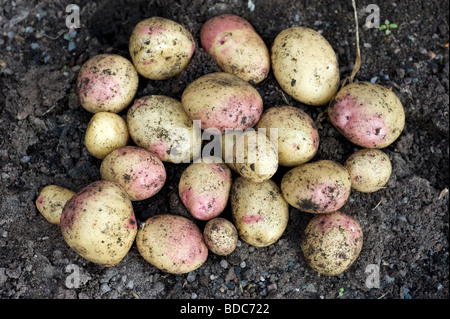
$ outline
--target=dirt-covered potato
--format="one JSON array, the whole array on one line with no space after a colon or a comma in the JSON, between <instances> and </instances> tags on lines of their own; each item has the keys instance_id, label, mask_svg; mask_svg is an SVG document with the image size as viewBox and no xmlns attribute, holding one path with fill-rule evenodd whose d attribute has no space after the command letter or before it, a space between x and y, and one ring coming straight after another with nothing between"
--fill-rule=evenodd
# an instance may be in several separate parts
<instances>
[{"instance_id":1,"label":"dirt-covered potato","mask_svg":"<svg viewBox=\"0 0 450 319\"><path fill-rule=\"evenodd\" d=\"M391 162L386 153L378 149L360 149L348 157L344 165L350 175L352 188L363 193L373 193L386 185L392 173L392 167Z\"/></svg>"},{"instance_id":2,"label":"dirt-covered potato","mask_svg":"<svg viewBox=\"0 0 450 319\"><path fill-rule=\"evenodd\" d=\"M130 139L130 137L126 121L122 117L117 114L108 112L100 112L93 115L86 130L85 137L85 145L90 154L99 159L104 159L106 155L114 150L127 145Z\"/></svg>"},{"instance_id":3,"label":"dirt-covered potato","mask_svg":"<svg viewBox=\"0 0 450 319\"><path fill-rule=\"evenodd\" d=\"M272 143L270 139L265 134L258 131L251 130L243 133L236 141L233 148L234 159L233 164L237 172L242 176L254 182L261 182L270 179L276 172L278 168L278 153L276 144Z\"/></svg>"},{"instance_id":4,"label":"dirt-covered potato","mask_svg":"<svg viewBox=\"0 0 450 319\"><path fill-rule=\"evenodd\" d=\"M272 67L274 75L281 88L288 94L297 100L308 105L324 105L328 103L338 90L340 81L338 64L336 54L329 42L319 33L309 28L296 26L284 29L276 36L271 49L271 55Z\"/></svg>"},{"instance_id":5,"label":"dirt-covered potato","mask_svg":"<svg viewBox=\"0 0 450 319\"><path fill-rule=\"evenodd\" d=\"M319 160L319 161L307 163L291 169L283 177L281 183L281 189L284 197L289 204L303 212L316 213L327 213L336 211L345 204L350 194L351 188L351 183L349 174L342 164L329 160Z\"/></svg>"},{"instance_id":6,"label":"dirt-covered potato","mask_svg":"<svg viewBox=\"0 0 450 319\"><path fill-rule=\"evenodd\" d=\"M137 99L127 112L127 122L130 135L136 145L156 154L161 161L177 163L183 162L191 162L193 158L197 157L201 150L201 135L200 128L196 127L184 110L181 102L173 98L162 95L149 95ZM198 130L199 134L194 133Z\"/></svg>"},{"instance_id":7,"label":"dirt-covered potato","mask_svg":"<svg viewBox=\"0 0 450 319\"><path fill-rule=\"evenodd\" d=\"M258 247L264 247L275 243L283 234L286 228L289 217L289 205L285 200L279 188L274 181L269 180L259 183L252 182L242 177L238 177L233 183L230 196L233 222L238 232L240 238L249 244Z\"/></svg>"},{"instance_id":8,"label":"dirt-covered potato","mask_svg":"<svg viewBox=\"0 0 450 319\"><path fill-rule=\"evenodd\" d=\"M232 180L231 170L223 163L221 158L213 157L202 158L202 161L198 163L195 162L189 165L183 172L180 179L178 189L180 198L182 202L194 218L201 220L209 220L219 215L225 208L228 201Z\"/></svg>"},{"instance_id":9,"label":"dirt-covered potato","mask_svg":"<svg viewBox=\"0 0 450 319\"><path fill-rule=\"evenodd\" d=\"M352 217L339 211L330 213L315 215L308 224L302 236L302 252L309 266L321 274L328 276L335 276L345 271L352 265L359 255L361 251L363 243L363 234L359 223Z\"/></svg>"},{"instance_id":10,"label":"dirt-covered potato","mask_svg":"<svg viewBox=\"0 0 450 319\"><path fill-rule=\"evenodd\" d=\"M181 274L190 272L198 268L206 261L208 254L208 248L204 241L202 232L194 222L184 217L170 214L158 214L146 220L139 228L136 240L136 244L139 252L145 260L157 268L165 272L175 274Z\"/></svg>"},{"instance_id":11,"label":"dirt-covered potato","mask_svg":"<svg viewBox=\"0 0 450 319\"><path fill-rule=\"evenodd\" d=\"M201 28L200 37L203 48L214 58L223 72L232 73L245 80L255 84L260 82L266 78L270 69L270 57L268 48L262 39L247 20L235 15L227 14L222 14L207 21Z\"/></svg>"},{"instance_id":12,"label":"dirt-covered potato","mask_svg":"<svg viewBox=\"0 0 450 319\"><path fill-rule=\"evenodd\" d=\"M60 224L61 215L65 204L75 195L75 192L63 187L56 185L48 185L42 188L35 202L37 209L43 216L48 222L58 225Z\"/></svg>"},{"instance_id":13,"label":"dirt-covered potato","mask_svg":"<svg viewBox=\"0 0 450 319\"><path fill-rule=\"evenodd\" d=\"M261 115L263 108L263 102L259 93L252 85L235 75L222 72L215 72L199 77L187 86L182 95L182 103L186 112L192 120L197 120L201 121L201 128L216 133L211 129L216 129L223 134L227 128L232 129L240 129L244 130L254 126L258 121Z\"/></svg>"},{"instance_id":14,"label":"dirt-covered potato","mask_svg":"<svg viewBox=\"0 0 450 319\"><path fill-rule=\"evenodd\" d=\"M404 129L405 121L405 115L403 106L401 102L394 92L380 85L369 82L354 82L343 87L330 102L328 109L329 119L339 132L340 132L350 141L355 144L365 148L383 148L393 143L400 135Z\"/></svg>"},{"instance_id":15,"label":"dirt-covered potato","mask_svg":"<svg viewBox=\"0 0 450 319\"><path fill-rule=\"evenodd\" d=\"M75 194L65 205L62 213L60 225L64 239L70 247L82 257L94 263L109 267L113 266L120 262L126 255L133 244L137 231L137 225L132 204L127 194L123 188L117 184L110 181L100 180L90 184Z\"/></svg>"},{"instance_id":16,"label":"dirt-covered potato","mask_svg":"<svg viewBox=\"0 0 450 319\"><path fill-rule=\"evenodd\" d=\"M300 109L295 107L282 105L271 107L264 112L255 127L258 130L265 128L267 136L270 138L271 129L277 129L278 141L278 159L280 165L289 167L298 166L311 160L317 152L319 144L319 136L317 128L310 116Z\"/></svg>"},{"instance_id":17,"label":"dirt-covered potato","mask_svg":"<svg viewBox=\"0 0 450 319\"><path fill-rule=\"evenodd\" d=\"M113 54L101 54L91 58L83 64L79 72L76 84L77 92L80 102L83 108L92 113L103 112L109 112L118 113L126 108L132 101L137 91L139 78L137 73L132 63L127 59L119 55Z\"/></svg>"},{"instance_id":18,"label":"dirt-covered potato","mask_svg":"<svg viewBox=\"0 0 450 319\"><path fill-rule=\"evenodd\" d=\"M128 194L132 201L144 200L153 196L161 190L166 180L166 171L164 165L156 155L144 149L133 146L126 146L110 152L103 160L100 167L101 179L112 181L122 186Z\"/></svg>"},{"instance_id":19,"label":"dirt-covered potato","mask_svg":"<svg viewBox=\"0 0 450 319\"><path fill-rule=\"evenodd\" d=\"M205 226L203 232L204 239L206 244L211 251L215 254L223 256L228 255L236 249L238 241L238 233L236 228L233 223L228 220L224 218L217 217L208 221Z\"/></svg>"},{"instance_id":20,"label":"dirt-covered potato","mask_svg":"<svg viewBox=\"0 0 450 319\"><path fill-rule=\"evenodd\" d=\"M188 65L195 51L195 42L190 32L182 25L174 21L159 17L151 17L140 22L136 25L132 32L129 43L129 51L134 65L139 74L149 79L156 80L164 80L175 76L181 73Z\"/></svg>"}]
</instances>

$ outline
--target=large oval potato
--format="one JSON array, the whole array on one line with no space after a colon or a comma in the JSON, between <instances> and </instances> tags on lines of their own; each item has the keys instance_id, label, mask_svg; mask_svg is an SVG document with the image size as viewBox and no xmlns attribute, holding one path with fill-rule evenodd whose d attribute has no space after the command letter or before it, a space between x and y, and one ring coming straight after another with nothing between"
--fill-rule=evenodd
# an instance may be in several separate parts
<instances>
[{"instance_id":1,"label":"large oval potato","mask_svg":"<svg viewBox=\"0 0 450 319\"><path fill-rule=\"evenodd\" d=\"M233 183L230 196L231 200L232 217L240 238L249 244L258 247L264 247L272 244L278 240L283 234L287 226L289 215L289 207L276 183L271 180L267 180L260 183L254 183L242 177L237 177Z\"/></svg>"},{"instance_id":2,"label":"large oval potato","mask_svg":"<svg viewBox=\"0 0 450 319\"><path fill-rule=\"evenodd\" d=\"M250 84L235 75L222 72L215 72L199 77L187 86L182 95L182 103L186 112L192 120L197 120L201 121L201 128L216 133L216 130L223 134L227 128L232 129L246 129L254 126L258 121L261 115L263 108L263 101L258 91Z\"/></svg>"},{"instance_id":3,"label":"large oval potato","mask_svg":"<svg viewBox=\"0 0 450 319\"><path fill-rule=\"evenodd\" d=\"M391 176L392 168L391 162L386 153L378 149L360 149L348 157L344 165L350 176L353 189L365 193L371 193L376 191L385 186Z\"/></svg>"},{"instance_id":4,"label":"large oval potato","mask_svg":"<svg viewBox=\"0 0 450 319\"><path fill-rule=\"evenodd\" d=\"M184 110L181 102L171 97L160 95L149 95L137 99L127 112L127 122L130 135L136 145L156 154L160 160L173 163L190 162L193 158L197 157L201 150L201 135L200 128L196 127Z\"/></svg>"},{"instance_id":5,"label":"large oval potato","mask_svg":"<svg viewBox=\"0 0 450 319\"><path fill-rule=\"evenodd\" d=\"M254 130L250 130L243 133L236 141L233 148L234 158L233 164L237 172L242 176L254 182L261 182L270 179L276 172L278 168L278 153L276 143L272 143L270 139L263 133Z\"/></svg>"},{"instance_id":6,"label":"large oval potato","mask_svg":"<svg viewBox=\"0 0 450 319\"><path fill-rule=\"evenodd\" d=\"M121 56L114 54L101 54L91 58L83 64L78 74L76 86L80 102L83 108L92 113L103 112L109 112L118 113L126 108L132 101L136 93L138 86L138 75L132 63L127 59Z\"/></svg>"},{"instance_id":7,"label":"large oval potato","mask_svg":"<svg viewBox=\"0 0 450 319\"><path fill-rule=\"evenodd\" d=\"M82 257L94 263L108 267L113 266L120 262L126 255L133 244L137 231L137 225L132 204L127 194L123 188L114 182L102 180L90 184L75 194L65 205L62 213L60 225L63 237L69 246Z\"/></svg>"},{"instance_id":8,"label":"large oval potato","mask_svg":"<svg viewBox=\"0 0 450 319\"><path fill-rule=\"evenodd\" d=\"M99 159L104 159L106 155L107 155L114 150L127 145L129 141L130 137L126 122L122 117L117 114L108 112L98 112L92 116L85 133L85 146L90 154Z\"/></svg>"},{"instance_id":9,"label":"large oval potato","mask_svg":"<svg viewBox=\"0 0 450 319\"><path fill-rule=\"evenodd\" d=\"M302 252L309 266L321 274L328 276L335 276L345 271L352 265L359 255L361 251L363 243L363 234L359 223L351 217L338 211L327 214L322 214L314 216L308 224L302 236Z\"/></svg>"},{"instance_id":10,"label":"large oval potato","mask_svg":"<svg viewBox=\"0 0 450 319\"><path fill-rule=\"evenodd\" d=\"M264 112L255 127L258 131L263 127L266 131L266 135L270 138L271 129L276 129L278 137L278 159L280 165L289 167L298 166L311 160L317 152L319 144L319 136L318 131L314 122L309 115L300 109L295 107L282 105L271 107Z\"/></svg>"},{"instance_id":11,"label":"large oval potato","mask_svg":"<svg viewBox=\"0 0 450 319\"><path fill-rule=\"evenodd\" d=\"M181 73L188 65L195 51L195 42L190 32L177 22L167 19L159 17L152 17L139 22L134 28L130 37L129 46L129 51L134 65L139 74L149 79L156 80L164 80L175 76Z\"/></svg>"},{"instance_id":12,"label":"large oval potato","mask_svg":"<svg viewBox=\"0 0 450 319\"><path fill-rule=\"evenodd\" d=\"M287 202L294 207L302 211L312 213L327 213L335 211L342 207L348 199L351 189L351 183L349 174L345 168L340 164L330 160L319 160L319 161L307 163L294 168L287 172L283 177L281 183L281 190Z\"/></svg>"},{"instance_id":13,"label":"large oval potato","mask_svg":"<svg viewBox=\"0 0 450 319\"><path fill-rule=\"evenodd\" d=\"M206 244L211 251L216 254L223 256L228 255L233 252L236 248L238 243L238 233L236 228L233 223L226 219L217 217L208 221L205 226L203 232L204 239Z\"/></svg>"},{"instance_id":14,"label":"large oval potato","mask_svg":"<svg viewBox=\"0 0 450 319\"><path fill-rule=\"evenodd\" d=\"M133 146L125 146L114 151L107 155L103 160L100 167L101 179L112 181L122 186L129 196L132 201L140 201L152 197L161 190L166 180L166 171L164 165L156 155L144 149Z\"/></svg>"},{"instance_id":15,"label":"large oval potato","mask_svg":"<svg viewBox=\"0 0 450 319\"><path fill-rule=\"evenodd\" d=\"M223 163L221 158L213 157L208 158L203 158L200 163L195 162L190 164L183 172L180 179L178 188L180 199L195 219L202 220L209 220L219 215L226 207L232 182L232 177L230 169Z\"/></svg>"},{"instance_id":16,"label":"large oval potato","mask_svg":"<svg viewBox=\"0 0 450 319\"><path fill-rule=\"evenodd\" d=\"M223 72L231 73L251 83L258 83L266 78L270 69L270 59L269 50L262 39L247 20L235 15L227 14L223 14L207 20L201 29L200 36L202 45L206 52L214 58Z\"/></svg>"},{"instance_id":17,"label":"large oval potato","mask_svg":"<svg viewBox=\"0 0 450 319\"><path fill-rule=\"evenodd\" d=\"M282 30L276 37L273 43L271 57L273 72L276 79L280 86L284 91L295 99L308 105L323 105L328 103L338 90L340 78L339 75L339 68L335 51L324 37L316 31L309 28L296 26Z\"/></svg>"},{"instance_id":18,"label":"large oval potato","mask_svg":"<svg viewBox=\"0 0 450 319\"><path fill-rule=\"evenodd\" d=\"M56 185L48 185L42 188L36 200L36 206L38 210L44 217L48 222L58 225L60 224L61 215L64 207L67 202L75 195L75 192L63 187Z\"/></svg>"},{"instance_id":19,"label":"large oval potato","mask_svg":"<svg viewBox=\"0 0 450 319\"><path fill-rule=\"evenodd\" d=\"M405 123L405 115L402 103L396 95L390 90L380 85L368 82L354 82L343 87L330 102L328 109L329 119L339 132L340 132L351 142L365 148L383 148L393 143L403 131Z\"/></svg>"},{"instance_id":20,"label":"large oval potato","mask_svg":"<svg viewBox=\"0 0 450 319\"><path fill-rule=\"evenodd\" d=\"M182 216L167 214L160 214L147 219L141 226L136 237L136 244L139 252L144 259L151 264L162 271L174 274L181 274L190 272L198 268L206 261L208 254L208 248L204 241L202 232L194 222Z\"/></svg>"}]
</instances>

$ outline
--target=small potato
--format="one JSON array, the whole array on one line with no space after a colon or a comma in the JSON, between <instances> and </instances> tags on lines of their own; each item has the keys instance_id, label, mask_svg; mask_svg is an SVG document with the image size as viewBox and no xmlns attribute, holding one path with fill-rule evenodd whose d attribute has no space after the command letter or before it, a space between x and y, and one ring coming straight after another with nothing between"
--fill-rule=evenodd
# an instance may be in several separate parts
<instances>
[{"instance_id":1,"label":"small potato","mask_svg":"<svg viewBox=\"0 0 450 319\"><path fill-rule=\"evenodd\" d=\"M65 205L61 217L61 222L60 224L63 236L68 245L82 257L94 263L109 267L113 266L120 262L128 252L134 241L137 231L137 225L132 204L127 194L123 188L117 184L109 181L102 180L91 183L73 196Z\"/></svg>"},{"instance_id":2,"label":"small potato","mask_svg":"<svg viewBox=\"0 0 450 319\"><path fill-rule=\"evenodd\" d=\"M278 168L278 154L276 144L273 144L269 138L263 133L253 130L244 132L236 141L233 148L234 158L233 164L237 172L242 176L254 182L261 182L270 179L276 172Z\"/></svg>"},{"instance_id":3,"label":"small potato","mask_svg":"<svg viewBox=\"0 0 450 319\"><path fill-rule=\"evenodd\" d=\"M326 214L315 215L310 221L307 226L301 240L303 254L309 266L321 274L328 276L335 276L345 271L352 265L359 255L361 251L363 243L363 234L359 223L351 217L339 211Z\"/></svg>"},{"instance_id":4,"label":"small potato","mask_svg":"<svg viewBox=\"0 0 450 319\"><path fill-rule=\"evenodd\" d=\"M351 180L352 188L363 193L371 193L376 191L385 186L391 176L392 168L391 162L387 154L380 150L376 149L361 149L349 156L344 165L349 173Z\"/></svg>"},{"instance_id":5,"label":"small potato","mask_svg":"<svg viewBox=\"0 0 450 319\"><path fill-rule=\"evenodd\" d=\"M157 268L165 272L175 274L181 274L190 272L200 267L206 261L208 254L208 248L204 241L202 232L194 222L182 216L167 214L159 214L148 219L140 226L136 239L136 244L139 252L145 260Z\"/></svg>"},{"instance_id":6,"label":"small potato","mask_svg":"<svg viewBox=\"0 0 450 319\"><path fill-rule=\"evenodd\" d=\"M244 130L254 126L258 121L261 115L263 107L263 101L258 91L250 84L235 75L222 72L218 72L205 75L198 78L188 85L182 95L182 103L186 112L192 120L197 120L201 121L201 128L215 134L217 130L222 134L228 129L240 129Z\"/></svg>"},{"instance_id":7,"label":"small potato","mask_svg":"<svg viewBox=\"0 0 450 319\"><path fill-rule=\"evenodd\" d=\"M328 160L320 160L318 161L304 164L294 168L287 172L283 177L281 183L281 189L285 199L291 205L301 211L312 213L327 213L336 211L344 205L348 198L351 190L351 183L349 174L345 168L341 164Z\"/></svg>"},{"instance_id":8,"label":"small potato","mask_svg":"<svg viewBox=\"0 0 450 319\"><path fill-rule=\"evenodd\" d=\"M75 195L75 192L63 187L56 185L48 185L41 189L36 201L36 206L38 210L44 217L48 222L58 225L60 224L61 215L65 204Z\"/></svg>"},{"instance_id":9,"label":"small potato","mask_svg":"<svg viewBox=\"0 0 450 319\"><path fill-rule=\"evenodd\" d=\"M281 31L276 37L273 43L272 48L271 60L274 75L281 88L288 94L297 100L308 105L324 105L328 103L338 90L340 82L338 61L335 52L329 43L324 37L314 30L304 27L289 27Z\"/></svg>"},{"instance_id":10,"label":"small potato","mask_svg":"<svg viewBox=\"0 0 450 319\"><path fill-rule=\"evenodd\" d=\"M181 73L188 65L195 51L195 42L190 32L181 25L171 20L159 17L151 17L140 22L136 25L132 32L129 43L129 51L134 65L139 74L151 80L164 80L175 76Z\"/></svg>"},{"instance_id":11,"label":"small potato","mask_svg":"<svg viewBox=\"0 0 450 319\"><path fill-rule=\"evenodd\" d=\"M114 150L127 145L129 141L130 137L126 121L120 116L118 114L106 112L100 112L93 115L86 130L85 139L85 145L90 154L99 159L104 159L106 155L107 155Z\"/></svg>"},{"instance_id":12,"label":"small potato","mask_svg":"<svg viewBox=\"0 0 450 319\"><path fill-rule=\"evenodd\" d=\"M183 109L182 103L171 97L160 95L149 95L137 99L127 112L127 122L130 135L136 145L156 154L161 161L174 163L189 162L200 154L202 139L200 129L192 121Z\"/></svg>"},{"instance_id":13,"label":"small potato","mask_svg":"<svg viewBox=\"0 0 450 319\"><path fill-rule=\"evenodd\" d=\"M237 230L233 223L228 220L223 218L218 217L212 219L208 221L204 228L203 234L205 242L209 249L215 254L223 256L228 255L236 249L238 241L238 235Z\"/></svg>"},{"instance_id":14,"label":"small potato","mask_svg":"<svg viewBox=\"0 0 450 319\"><path fill-rule=\"evenodd\" d=\"M127 59L121 56L114 54L100 54L90 59L83 64L78 75L76 86L81 106L91 113L106 112L118 113L125 109L132 101L136 93L138 86L138 75L132 63Z\"/></svg>"},{"instance_id":15,"label":"small potato","mask_svg":"<svg viewBox=\"0 0 450 319\"><path fill-rule=\"evenodd\" d=\"M212 55L223 72L234 74L243 79L252 83L258 83L266 78L270 69L270 59L269 50L262 39L247 20L235 15L228 14L224 14L210 19L201 27L200 37L202 45L207 53Z\"/></svg>"},{"instance_id":16,"label":"small potato","mask_svg":"<svg viewBox=\"0 0 450 319\"><path fill-rule=\"evenodd\" d=\"M230 169L223 163L221 158L211 157L203 159L200 163L194 162L187 167L182 174L179 183L179 195L183 203L195 219L202 220L209 220L219 215L226 207L232 182L232 177Z\"/></svg>"},{"instance_id":17,"label":"small potato","mask_svg":"<svg viewBox=\"0 0 450 319\"><path fill-rule=\"evenodd\" d=\"M231 191L231 201L232 217L240 238L249 244L258 247L263 247L268 246L276 242L283 234L287 226L289 215L289 206L283 197L279 187L271 179L260 183L255 183L239 176L233 183Z\"/></svg>"},{"instance_id":18,"label":"small potato","mask_svg":"<svg viewBox=\"0 0 450 319\"><path fill-rule=\"evenodd\" d=\"M112 181L122 186L128 194L131 201L140 201L152 197L161 190L166 180L166 171L164 165L156 155L144 149L133 146L126 146L109 153L103 160L100 167L101 179Z\"/></svg>"},{"instance_id":19,"label":"small potato","mask_svg":"<svg viewBox=\"0 0 450 319\"><path fill-rule=\"evenodd\" d=\"M354 82L343 87L331 101L328 108L329 119L339 132L351 142L365 148L383 148L393 143L403 131L405 123L405 114L402 104L397 96L390 90L380 85L368 82Z\"/></svg>"},{"instance_id":20,"label":"small potato","mask_svg":"<svg viewBox=\"0 0 450 319\"><path fill-rule=\"evenodd\" d=\"M280 165L289 167L298 166L311 160L317 152L319 144L319 135L315 124L311 117L302 110L295 107L282 105L269 108L262 115L260 120L254 128L259 130L262 128L266 129L266 135L270 138L270 133L271 129L277 129L278 141L278 159Z\"/></svg>"}]
</instances>

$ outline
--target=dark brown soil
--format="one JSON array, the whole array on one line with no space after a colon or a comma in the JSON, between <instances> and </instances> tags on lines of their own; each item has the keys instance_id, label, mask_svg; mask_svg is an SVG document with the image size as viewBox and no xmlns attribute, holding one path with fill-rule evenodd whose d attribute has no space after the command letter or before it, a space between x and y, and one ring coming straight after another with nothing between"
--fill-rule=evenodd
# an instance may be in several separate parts
<instances>
[{"instance_id":1,"label":"dark brown soil","mask_svg":"<svg viewBox=\"0 0 450 319\"><path fill-rule=\"evenodd\" d=\"M0 0L0 186L0 297L4 299L29 298L135 298L182 299L220 298L327 299L339 298L388 299L445 299L449 297L449 196L444 190L449 188L449 28L448 1L413 1L379 2L382 25L386 19L398 25L389 36L378 29L363 27L368 14L364 8L374 1L357 1L362 61L356 80L374 81L393 90L403 103L406 114L406 127L398 140L385 149L393 164L393 173L386 188L371 194L353 192L342 210L360 221L365 236L361 255L349 270L338 276L325 278L309 268L301 254L300 235L313 215L292 209L287 230L279 241L267 248L253 248L243 241L231 255L222 257L211 253L204 265L192 273L178 276L163 273L144 261L134 246L122 262L111 268L102 268L84 260L67 246L58 227L47 222L35 208L36 197L41 187L50 184L57 184L76 191L99 178L99 162L88 153L84 145L84 134L91 115L80 106L75 91L75 79L82 63L99 53L117 53L129 58L128 38L135 24L145 18L157 15L175 20L191 31L197 43L197 49L190 65L181 75L166 81L152 81L141 78L137 95L162 94L180 99L185 86L201 75L219 70L215 62L200 48L199 30L208 18L221 13L233 13L248 19L269 47L278 33L287 26L302 25L320 31L329 41L338 55L342 78L350 75L356 52L354 17L351 1L272 1L264 0L219 2L210 0L181 1L157 0L79 2L81 25L70 44L65 23L67 2L62 1ZM169 213L187 214L177 195L178 179L186 165L166 165L168 179L162 191L152 198L135 204L136 217L141 221L154 214ZM321 122L319 151L315 159L331 159L342 163L357 147L343 138L326 118ZM270 72L267 79L256 86L264 100L265 108L281 104L290 104L301 108L316 120L326 107L310 107L295 101L283 93ZM372 285L374 264L379 268L379 286ZM278 183L286 169L281 167L274 179ZM228 208L222 217L231 218ZM250 10L248 3L254 3L254 11ZM78 270L79 282L73 280Z\"/></svg>"}]
</instances>

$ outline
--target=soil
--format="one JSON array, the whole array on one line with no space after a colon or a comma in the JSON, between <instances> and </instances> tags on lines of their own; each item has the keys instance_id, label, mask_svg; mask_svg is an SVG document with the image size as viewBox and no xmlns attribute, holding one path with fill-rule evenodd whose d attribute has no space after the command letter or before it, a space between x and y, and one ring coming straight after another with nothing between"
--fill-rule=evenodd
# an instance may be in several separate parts
<instances>
[{"instance_id":1,"label":"soil","mask_svg":"<svg viewBox=\"0 0 450 319\"><path fill-rule=\"evenodd\" d=\"M313 215L291 209L288 227L282 237L273 245L263 248L252 247L242 241L233 253L224 257L210 254L205 264L189 274L171 275L160 271L144 261L134 245L122 262L112 268L103 268L83 259L67 246L58 227L46 221L35 207L36 196L44 185L55 184L77 191L99 178L99 161L89 154L84 145L84 134L91 115L81 107L75 92L75 80L82 63L99 53L116 53L128 58L128 38L133 28L140 20L152 16L160 16L177 21L191 31L197 44L196 52L188 68L177 77L164 81L152 81L141 78L137 95L161 94L180 99L185 86L202 75L219 70L216 63L200 46L199 29L208 18L223 13L239 14L251 23L269 47L278 33L286 27L301 25L315 29L326 37L337 53L342 78L351 75L356 49L354 14L351 1L274 1L264 0L219 2L210 0L178 1L165 0L79 1L81 27L70 33L65 23L67 1L25 0L0 0L0 253L0 298L7 299L103 298L192 299L220 298L241 299L358 299L448 299L449 292L449 195L445 190L449 188L449 25L448 0L379 2L381 25L386 19L397 25L389 35L375 28L366 27L365 22L370 13L364 10L374 1L357 1L362 65L354 80L375 82L392 89L404 104L407 125L398 140L385 149L394 166L387 187L369 195L353 191L342 210L360 221L364 235L364 244L360 256L346 272L334 277L321 276L307 265L301 253L300 236ZM187 214L177 195L177 183L186 164L166 164L168 179L160 193L145 201L133 203L139 223L156 213ZM341 163L358 148L343 138L325 116L320 125L320 150L314 159L330 159ZM284 94L271 74L256 87L264 100L264 108L281 104L295 105L317 119L326 108L306 106ZM278 183L286 169L281 166L274 179ZM230 219L229 206L222 216Z\"/></svg>"}]
</instances>

